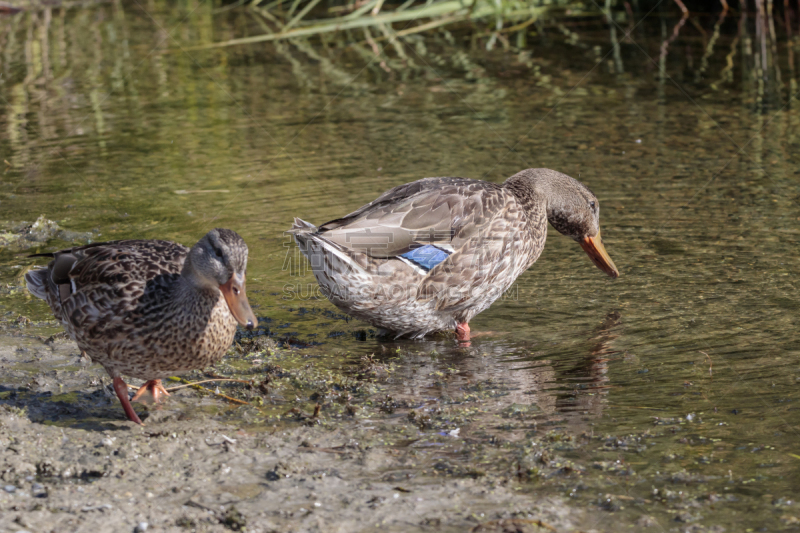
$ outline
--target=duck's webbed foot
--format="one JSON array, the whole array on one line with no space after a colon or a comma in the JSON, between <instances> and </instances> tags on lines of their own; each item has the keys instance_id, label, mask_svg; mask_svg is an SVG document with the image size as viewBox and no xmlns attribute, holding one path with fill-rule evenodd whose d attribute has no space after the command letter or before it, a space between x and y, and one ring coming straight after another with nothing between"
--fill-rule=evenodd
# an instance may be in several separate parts
<instances>
[{"instance_id":1,"label":"duck's webbed foot","mask_svg":"<svg viewBox=\"0 0 800 533\"><path fill-rule=\"evenodd\" d=\"M168 396L170 395L163 386L163 385L160 379L149 380L140 387L131 400L137 402L146 391L150 392L156 404L160 403L162 396Z\"/></svg>"},{"instance_id":2,"label":"duck's webbed foot","mask_svg":"<svg viewBox=\"0 0 800 533\"><path fill-rule=\"evenodd\" d=\"M128 385L119 377L113 378L113 385L116 393L122 405L124 412L129 420L138 424L143 425L141 420L133 409L128 396Z\"/></svg>"}]
</instances>

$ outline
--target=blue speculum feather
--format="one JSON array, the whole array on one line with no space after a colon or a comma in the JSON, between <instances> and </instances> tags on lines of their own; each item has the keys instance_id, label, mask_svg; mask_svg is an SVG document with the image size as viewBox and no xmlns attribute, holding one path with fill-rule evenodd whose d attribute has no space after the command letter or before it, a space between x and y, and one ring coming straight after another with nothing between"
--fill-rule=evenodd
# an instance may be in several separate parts
<instances>
[{"instance_id":1,"label":"blue speculum feather","mask_svg":"<svg viewBox=\"0 0 800 533\"><path fill-rule=\"evenodd\" d=\"M432 245L425 245L401 255L401 257L408 259L428 271L432 269L437 265L445 260L450 254L446 251Z\"/></svg>"}]
</instances>

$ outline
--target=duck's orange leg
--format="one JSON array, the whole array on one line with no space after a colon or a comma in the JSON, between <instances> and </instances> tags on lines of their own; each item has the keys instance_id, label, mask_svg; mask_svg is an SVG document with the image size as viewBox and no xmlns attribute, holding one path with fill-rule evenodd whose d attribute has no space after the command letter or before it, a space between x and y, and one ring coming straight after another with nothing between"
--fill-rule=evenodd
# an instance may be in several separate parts
<instances>
[{"instance_id":1,"label":"duck's orange leg","mask_svg":"<svg viewBox=\"0 0 800 533\"><path fill-rule=\"evenodd\" d=\"M469 326L467 322L457 324L456 330L456 337L459 342L468 342L470 339L470 330Z\"/></svg>"},{"instance_id":2,"label":"duck's orange leg","mask_svg":"<svg viewBox=\"0 0 800 533\"><path fill-rule=\"evenodd\" d=\"M113 378L113 385L116 393L121 403L126 415L129 420L138 424L143 425L143 423L133 409L128 396L128 385L119 377Z\"/></svg>"},{"instance_id":3,"label":"duck's orange leg","mask_svg":"<svg viewBox=\"0 0 800 533\"><path fill-rule=\"evenodd\" d=\"M149 380L140 387L131 400L136 402L148 389L151 393L155 403L160 403L161 397L162 395L166 396L170 395L163 386L163 385L160 379Z\"/></svg>"}]
</instances>

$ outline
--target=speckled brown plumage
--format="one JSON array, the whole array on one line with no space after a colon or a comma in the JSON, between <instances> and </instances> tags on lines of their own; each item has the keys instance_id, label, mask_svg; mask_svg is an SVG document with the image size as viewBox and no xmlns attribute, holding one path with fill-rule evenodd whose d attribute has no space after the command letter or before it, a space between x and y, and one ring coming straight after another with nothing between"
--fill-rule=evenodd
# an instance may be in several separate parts
<instances>
[{"instance_id":1,"label":"speckled brown plumage","mask_svg":"<svg viewBox=\"0 0 800 533\"><path fill-rule=\"evenodd\" d=\"M225 281L241 276L241 296L244 300L246 320L251 327L254 320L244 293L244 274L247 258L247 247L239 235L230 230L214 229L191 249L179 244L157 240L131 240L97 243L42 255L54 257L46 269L32 270L26 276L30 292L46 301L72 338L94 361L103 365L112 378L127 375L150 381L213 364L221 358L233 340L238 320L220 289ZM194 262L186 261L191 252Z\"/></svg>"},{"instance_id":2,"label":"speckled brown plumage","mask_svg":"<svg viewBox=\"0 0 800 533\"><path fill-rule=\"evenodd\" d=\"M420 337L430 332L463 328L469 333L467 322L487 308L510 287L517 277L537 260L544 247L548 220L561 232L582 243L598 266L614 277L618 274L599 241L599 203L594 195L577 180L550 169L528 169L511 177L503 184L460 178L429 178L398 186L350 214L317 227L298 219L290 231L307 257L323 292L337 307L350 314L398 336ZM403 258L404 254L428 243L450 255L428 271Z\"/></svg>"}]
</instances>

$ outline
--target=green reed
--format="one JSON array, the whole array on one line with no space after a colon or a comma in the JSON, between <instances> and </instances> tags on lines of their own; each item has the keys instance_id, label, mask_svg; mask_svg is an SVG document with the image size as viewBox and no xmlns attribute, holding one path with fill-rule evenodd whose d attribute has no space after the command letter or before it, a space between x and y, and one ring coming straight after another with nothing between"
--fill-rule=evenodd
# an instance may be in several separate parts
<instances>
[{"instance_id":1,"label":"green reed","mask_svg":"<svg viewBox=\"0 0 800 533\"><path fill-rule=\"evenodd\" d=\"M264 34L199 45L191 49L205 49L288 39L298 37L310 37L328 33L350 30L365 30L364 41L394 40L409 35L428 31L447 26L464 26L481 31L488 37L487 48L492 49L498 41L508 48L509 42L508 35L523 32L529 26L538 22L563 17L598 16L602 13L592 5L573 0L443 0L420 2L409 0L399 4L389 4L382 0L333 5L323 6L321 0L250 0L249 3L242 1L220 8L219 13L234 9L246 9L263 19ZM369 35L371 28L379 31L380 35L374 38Z\"/></svg>"}]
</instances>

